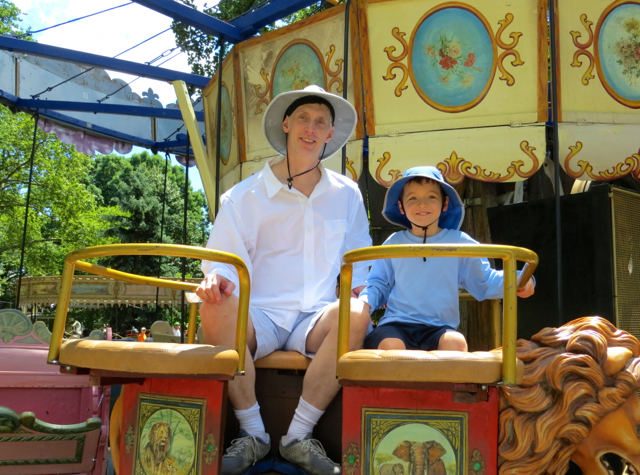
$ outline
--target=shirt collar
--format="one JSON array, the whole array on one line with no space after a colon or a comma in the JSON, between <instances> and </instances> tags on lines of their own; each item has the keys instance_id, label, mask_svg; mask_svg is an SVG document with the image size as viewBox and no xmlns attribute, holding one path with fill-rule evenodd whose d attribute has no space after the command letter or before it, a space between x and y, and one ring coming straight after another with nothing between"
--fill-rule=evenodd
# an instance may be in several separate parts
<instances>
[{"instance_id":1,"label":"shirt collar","mask_svg":"<svg viewBox=\"0 0 640 475\"><path fill-rule=\"evenodd\" d=\"M283 189L289 191L287 187L277 179L271 168L271 164L275 165L284 159L284 157L279 157L272 160L268 160L263 170L263 177L268 198L271 199L279 190ZM330 179L322 163L320 163L318 167L321 173L321 178L311 195L310 199L319 195L325 191L330 187Z\"/></svg>"}]
</instances>

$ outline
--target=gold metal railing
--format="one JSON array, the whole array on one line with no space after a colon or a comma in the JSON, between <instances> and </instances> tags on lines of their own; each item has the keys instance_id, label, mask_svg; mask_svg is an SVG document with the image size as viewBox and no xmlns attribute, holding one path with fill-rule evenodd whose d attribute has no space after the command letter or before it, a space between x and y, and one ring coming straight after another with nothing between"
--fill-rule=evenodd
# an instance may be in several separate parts
<instances>
[{"instance_id":1,"label":"gold metal railing","mask_svg":"<svg viewBox=\"0 0 640 475\"><path fill-rule=\"evenodd\" d=\"M239 357L237 374L243 374L246 356L246 341L248 318L250 287L250 276L245 263L236 255L220 251L204 248L170 244L115 244L109 245L90 247L69 253L65 259L59 295L47 362L51 364L60 364L58 362L68 310L74 273L75 269L132 283L189 291L193 291L197 288L196 284L136 275L118 271L82 261L84 259L120 255L142 255L182 257L213 261L232 265L237 269L239 280L239 298L238 319L235 345ZM190 307L189 328L196 329L197 303L192 303ZM189 331L188 344L195 341L195 331Z\"/></svg>"},{"instance_id":2,"label":"gold metal railing","mask_svg":"<svg viewBox=\"0 0 640 475\"><path fill-rule=\"evenodd\" d=\"M506 246L479 244L419 245L396 245L369 247L350 251L343 254L340 279L339 327L337 360L349 351L349 342L350 298L354 262L391 258L428 257L484 257L504 260L503 331L503 353L502 374L503 384L513 385L516 381L517 300L516 289L523 287L532 275L538 263L538 256L532 251L522 248ZM517 261L526 262L517 283Z\"/></svg>"}]
</instances>

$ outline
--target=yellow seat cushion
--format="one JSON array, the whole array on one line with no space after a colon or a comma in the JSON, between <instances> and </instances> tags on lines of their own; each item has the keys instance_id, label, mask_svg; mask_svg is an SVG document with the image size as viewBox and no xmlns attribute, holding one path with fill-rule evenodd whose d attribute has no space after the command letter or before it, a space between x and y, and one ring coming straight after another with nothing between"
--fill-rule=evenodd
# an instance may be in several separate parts
<instances>
[{"instance_id":1,"label":"yellow seat cushion","mask_svg":"<svg viewBox=\"0 0 640 475\"><path fill-rule=\"evenodd\" d=\"M59 360L62 365L98 370L137 374L186 376L197 375L210 376L217 375L234 377L238 366L238 355L236 351L223 346L195 345L168 343L153 343L122 341L68 340L61 347Z\"/></svg>"},{"instance_id":2,"label":"yellow seat cushion","mask_svg":"<svg viewBox=\"0 0 640 475\"><path fill-rule=\"evenodd\" d=\"M339 380L360 381L403 382L423 382L493 384L502 381L502 350L496 350L485 352L429 351L407 350L358 350L346 354L341 357L337 366L337 372ZM518 359L517 364L517 382L521 383L524 373L524 364Z\"/></svg>"},{"instance_id":3,"label":"yellow seat cushion","mask_svg":"<svg viewBox=\"0 0 640 475\"><path fill-rule=\"evenodd\" d=\"M256 368L288 370L306 370L312 360L298 352L294 351L276 351L268 355L255 361L254 364Z\"/></svg>"}]
</instances>

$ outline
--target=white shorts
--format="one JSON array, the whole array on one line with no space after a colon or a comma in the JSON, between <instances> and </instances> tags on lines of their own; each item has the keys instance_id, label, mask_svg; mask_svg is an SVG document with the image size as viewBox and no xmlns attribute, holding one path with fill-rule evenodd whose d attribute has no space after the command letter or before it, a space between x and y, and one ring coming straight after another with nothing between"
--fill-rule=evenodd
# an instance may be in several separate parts
<instances>
[{"instance_id":1,"label":"white shorts","mask_svg":"<svg viewBox=\"0 0 640 475\"><path fill-rule=\"evenodd\" d=\"M257 343L257 348L253 357L254 361L263 357L277 350L292 351L296 351L308 357L313 358L316 353L310 353L306 351L306 340L308 335L319 319L326 311L330 304L315 312L301 312L298 316L291 331L288 331L278 326L259 308L255 307L250 307L249 312L254 326Z\"/></svg>"}]
</instances>

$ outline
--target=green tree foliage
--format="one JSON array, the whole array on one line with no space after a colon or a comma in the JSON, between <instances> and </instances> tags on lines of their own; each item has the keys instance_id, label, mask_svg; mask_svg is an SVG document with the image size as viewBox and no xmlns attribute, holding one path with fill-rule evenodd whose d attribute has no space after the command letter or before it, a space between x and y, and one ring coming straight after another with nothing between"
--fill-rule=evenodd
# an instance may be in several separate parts
<instances>
[{"instance_id":1,"label":"green tree foliage","mask_svg":"<svg viewBox=\"0 0 640 475\"><path fill-rule=\"evenodd\" d=\"M75 151L74 147L60 143L53 134L46 134L37 128L35 144L34 167L27 233L24 272L28 275L53 275L61 273L64 255L73 250L84 247L113 241L106 236L105 232L109 226L108 216L120 214L117 208L100 206L86 182L91 163L90 158ZM34 120L31 116L21 113L14 115L5 106L0 106L0 283L14 282L18 272L23 231L30 160L33 142ZM13 288L2 288L12 294ZM12 296L6 295L1 299L5 301Z\"/></svg>"},{"instance_id":2,"label":"green tree foliage","mask_svg":"<svg viewBox=\"0 0 640 475\"><path fill-rule=\"evenodd\" d=\"M26 32L20 29L20 26L22 12L16 7L14 3L8 0L0 0L0 34L9 36L14 35L20 35ZM29 37L24 39L30 39Z\"/></svg>"},{"instance_id":3,"label":"green tree foliage","mask_svg":"<svg viewBox=\"0 0 640 475\"><path fill-rule=\"evenodd\" d=\"M196 29L180 22L173 21L172 28L176 39L176 43L188 57L188 61L193 73L210 77L216 73L218 61L218 41L215 37L207 35ZM204 6L203 12L223 21L229 22L243 14L249 12L262 6L265 2L261 0L222 0L213 7ZM303 9L284 18L276 24L263 27L259 33L261 34L274 29L278 26L283 26L308 17L333 6L329 3L319 2L307 8ZM181 0L185 4L197 9L193 0Z\"/></svg>"},{"instance_id":4,"label":"green tree foliage","mask_svg":"<svg viewBox=\"0 0 640 475\"><path fill-rule=\"evenodd\" d=\"M90 179L99 202L103 206L116 206L122 211L121 216L111 216L107 236L118 242L127 243L173 243L200 246L205 243L209 225L206 199L202 191L195 191L188 185L187 236L186 244L183 240L184 196L185 176L183 167L168 165L166 198L164 194L164 181L165 159L158 155L152 156L145 151L130 158L115 155L99 156L94 159ZM160 274L165 277L181 277L181 260L176 258L165 258L133 256L120 256L101 260L101 264L126 272L152 276ZM202 276L200 270L200 262L188 260L187 275L197 277ZM165 203L164 229L162 231L162 220L163 202Z\"/></svg>"}]
</instances>

